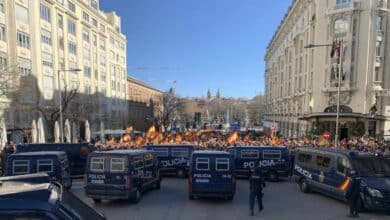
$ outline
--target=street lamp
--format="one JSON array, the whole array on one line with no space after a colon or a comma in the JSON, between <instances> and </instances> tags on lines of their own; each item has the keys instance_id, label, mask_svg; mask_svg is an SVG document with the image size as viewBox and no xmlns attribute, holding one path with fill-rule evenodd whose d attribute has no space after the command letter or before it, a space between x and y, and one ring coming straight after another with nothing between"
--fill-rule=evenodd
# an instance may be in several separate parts
<instances>
[{"instance_id":1,"label":"street lamp","mask_svg":"<svg viewBox=\"0 0 390 220\"><path fill-rule=\"evenodd\" d=\"M341 78L342 59L343 47L343 41L341 38L341 41L339 43L339 51L338 74L338 80L337 99L337 103L336 118L336 122L335 141L335 145L336 149L339 148L339 124L340 104L340 98ZM334 46L334 44L319 44L317 45L313 44L309 44L303 47L306 49L308 49L316 47L325 47Z\"/></svg>"},{"instance_id":2,"label":"street lamp","mask_svg":"<svg viewBox=\"0 0 390 220\"><path fill-rule=\"evenodd\" d=\"M60 73L63 72L78 72L83 71L80 69L61 69L57 71L59 92L59 103L60 121L60 135L61 143L65 142L64 141L63 134L63 125L62 108L62 95L61 86Z\"/></svg>"}]
</instances>

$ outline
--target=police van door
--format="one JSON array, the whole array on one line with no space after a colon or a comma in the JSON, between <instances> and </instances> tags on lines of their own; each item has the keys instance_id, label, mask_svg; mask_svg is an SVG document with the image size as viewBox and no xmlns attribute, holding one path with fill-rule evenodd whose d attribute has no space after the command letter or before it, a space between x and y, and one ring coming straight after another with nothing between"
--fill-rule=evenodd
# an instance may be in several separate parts
<instances>
[{"instance_id":1,"label":"police van door","mask_svg":"<svg viewBox=\"0 0 390 220\"><path fill-rule=\"evenodd\" d=\"M340 199L344 199L345 197L345 193L349 185L351 180L348 176L348 172L351 168L351 166L350 162L348 158L343 156L338 156L336 160L336 169L334 181L334 190L336 194L336 196L340 198Z\"/></svg>"},{"instance_id":2,"label":"police van door","mask_svg":"<svg viewBox=\"0 0 390 220\"><path fill-rule=\"evenodd\" d=\"M156 179L157 175L156 169L154 161L154 157L153 154L149 153L148 153L144 155L144 181L145 183L149 183Z\"/></svg>"}]
</instances>

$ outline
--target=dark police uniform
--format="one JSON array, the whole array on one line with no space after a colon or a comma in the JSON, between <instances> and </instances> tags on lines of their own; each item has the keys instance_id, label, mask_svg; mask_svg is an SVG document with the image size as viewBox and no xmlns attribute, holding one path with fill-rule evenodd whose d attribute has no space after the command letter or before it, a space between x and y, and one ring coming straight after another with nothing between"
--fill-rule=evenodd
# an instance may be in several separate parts
<instances>
[{"instance_id":1,"label":"dark police uniform","mask_svg":"<svg viewBox=\"0 0 390 220\"><path fill-rule=\"evenodd\" d=\"M359 210L361 201L360 200L360 191L361 179L355 175L352 178L351 183L347 191L346 196L347 199L350 207L350 216L353 217L358 217L359 215Z\"/></svg>"},{"instance_id":2,"label":"dark police uniform","mask_svg":"<svg viewBox=\"0 0 390 220\"><path fill-rule=\"evenodd\" d=\"M263 178L261 174L261 170L260 167L256 167L249 179L250 185L250 213L251 215L255 214L253 212L255 199L257 198L259 211L261 211L263 208L262 200L263 194L262 189L263 191L263 187L265 187L265 183Z\"/></svg>"}]
</instances>

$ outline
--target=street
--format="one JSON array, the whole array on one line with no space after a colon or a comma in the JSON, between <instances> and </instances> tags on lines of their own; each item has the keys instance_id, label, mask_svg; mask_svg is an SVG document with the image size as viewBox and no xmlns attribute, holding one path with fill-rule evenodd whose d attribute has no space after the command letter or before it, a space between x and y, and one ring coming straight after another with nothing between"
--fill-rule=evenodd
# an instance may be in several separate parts
<instances>
[{"instance_id":1,"label":"street","mask_svg":"<svg viewBox=\"0 0 390 220\"><path fill-rule=\"evenodd\" d=\"M239 220L250 219L287 219L291 220L296 219L348 219L348 206L344 203L315 193L307 194L301 193L297 183L287 181L272 183L267 183L264 193L264 210L260 213L255 213L254 217L249 216L248 203L248 180L240 180L238 181L236 194L233 201L201 199L192 201L188 200L188 184L186 179L164 178L160 190L153 190L146 193L138 204L133 204L126 201L104 201L100 204L94 204L92 200L84 196L82 181L75 181L71 191L81 198L82 200L103 213L108 219L115 220L155 220L159 219L166 220L203 220L226 219L235 219ZM370 212L361 214L359 219L376 220L385 219L389 219L389 215L382 213L372 213Z\"/></svg>"}]
</instances>

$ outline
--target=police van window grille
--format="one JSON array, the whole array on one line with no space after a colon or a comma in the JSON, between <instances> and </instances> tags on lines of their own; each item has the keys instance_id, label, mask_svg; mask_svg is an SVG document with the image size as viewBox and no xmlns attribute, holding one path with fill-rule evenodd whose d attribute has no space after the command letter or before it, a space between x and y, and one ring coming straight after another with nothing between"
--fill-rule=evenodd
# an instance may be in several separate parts
<instances>
[{"instance_id":1,"label":"police van window grille","mask_svg":"<svg viewBox=\"0 0 390 220\"><path fill-rule=\"evenodd\" d=\"M153 156L151 155L146 155L145 158L145 166L148 167L152 166L153 164Z\"/></svg>"},{"instance_id":2,"label":"police van window grille","mask_svg":"<svg viewBox=\"0 0 390 220\"><path fill-rule=\"evenodd\" d=\"M219 171L228 171L229 169L229 159L225 158L217 158L216 161L216 170Z\"/></svg>"},{"instance_id":3,"label":"police van window grille","mask_svg":"<svg viewBox=\"0 0 390 220\"><path fill-rule=\"evenodd\" d=\"M243 150L241 153L241 158L248 159L256 159L259 157L259 153L256 149L256 151L250 150Z\"/></svg>"},{"instance_id":4,"label":"police van window grille","mask_svg":"<svg viewBox=\"0 0 390 220\"><path fill-rule=\"evenodd\" d=\"M263 159L281 159L281 152L279 151L263 151Z\"/></svg>"},{"instance_id":5,"label":"police van window grille","mask_svg":"<svg viewBox=\"0 0 390 220\"><path fill-rule=\"evenodd\" d=\"M125 162L124 158L111 158L110 171L115 172L123 172L125 169Z\"/></svg>"},{"instance_id":6,"label":"police van window grille","mask_svg":"<svg viewBox=\"0 0 390 220\"><path fill-rule=\"evenodd\" d=\"M327 168L330 166L330 161L332 160L328 157L326 157L318 155L316 158L316 162L317 166Z\"/></svg>"},{"instance_id":7,"label":"police van window grille","mask_svg":"<svg viewBox=\"0 0 390 220\"><path fill-rule=\"evenodd\" d=\"M37 172L53 172L53 160L38 160L37 165Z\"/></svg>"},{"instance_id":8,"label":"police van window grille","mask_svg":"<svg viewBox=\"0 0 390 220\"><path fill-rule=\"evenodd\" d=\"M304 154L302 153L298 155L298 161L304 163L309 163L311 161L312 157L312 155L308 154Z\"/></svg>"},{"instance_id":9,"label":"police van window grille","mask_svg":"<svg viewBox=\"0 0 390 220\"><path fill-rule=\"evenodd\" d=\"M180 148L173 148L172 151L172 156L175 157L187 157L189 156L188 149Z\"/></svg>"},{"instance_id":10,"label":"police van window grille","mask_svg":"<svg viewBox=\"0 0 390 220\"><path fill-rule=\"evenodd\" d=\"M91 161L90 170L96 172L103 172L104 170L104 168L105 158L100 158L95 157L91 158Z\"/></svg>"},{"instance_id":11,"label":"police van window grille","mask_svg":"<svg viewBox=\"0 0 390 220\"><path fill-rule=\"evenodd\" d=\"M168 148L154 148L153 150L156 154L158 157L167 157L168 155Z\"/></svg>"},{"instance_id":12,"label":"police van window grille","mask_svg":"<svg viewBox=\"0 0 390 220\"><path fill-rule=\"evenodd\" d=\"M29 172L29 161L25 160L14 160L13 163L13 174L28 174Z\"/></svg>"},{"instance_id":13,"label":"police van window grille","mask_svg":"<svg viewBox=\"0 0 390 220\"><path fill-rule=\"evenodd\" d=\"M144 164L143 162L143 158L139 157L135 157L137 158L134 158L134 160L133 164L135 169L139 169L143 168Z\"/></svg>"},{"instance_id":14,"label":"police van window grille","mask_svg":"<svg viewBox=\"0 0 390 220\"><path fill-rule=\"evenodd\" d=\"M197 158L196 161L196 169L199 170L209 170L209 159L207 158Z\"/></svg>"}]
</instances>

